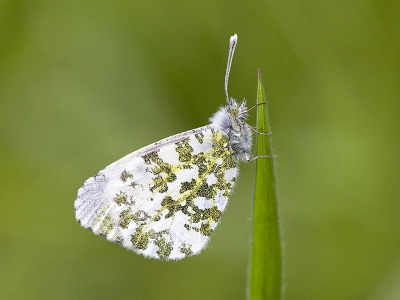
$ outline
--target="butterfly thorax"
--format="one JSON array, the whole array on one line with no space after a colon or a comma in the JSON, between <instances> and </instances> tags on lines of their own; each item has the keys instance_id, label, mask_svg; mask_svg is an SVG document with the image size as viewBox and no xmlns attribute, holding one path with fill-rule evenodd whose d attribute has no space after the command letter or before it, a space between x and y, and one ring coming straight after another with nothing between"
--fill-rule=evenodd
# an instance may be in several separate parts
<instances>
[{"instance_id":1,"label":"butterfly thorax","mask_svg":"<svg viewBox=\"0 0 400 300\"><path fill-rule=\"evenodd\" d=\"M230 98L227 106L221 108L210 118L211 126L224 132L228 137L230 146L235 154L236 157L239 161L244 160L249 160L252 141L252 135L250 127L246 122L248 114L247 113L246 102L244 99L239 105L234 98Z\"/></svg>"}]
</instances>

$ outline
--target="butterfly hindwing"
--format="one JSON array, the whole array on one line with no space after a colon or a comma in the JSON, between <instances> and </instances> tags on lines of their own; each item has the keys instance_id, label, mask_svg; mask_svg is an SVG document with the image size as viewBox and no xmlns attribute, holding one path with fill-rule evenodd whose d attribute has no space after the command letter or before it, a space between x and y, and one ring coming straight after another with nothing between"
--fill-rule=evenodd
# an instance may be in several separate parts
<instances>
[{"instance_id":1,"label":"butterfly hindwing","mask_svg":"<svg viewBox=\"0 0 400 300\"><path fill-rule=\"evenodd\" d=\"M165 259L180 259L200 252L205 246L210 236L217 225L221 215L225 208L237 175L237 161L234 156L226 134L209 126L200 128L168 138L132 153L114 163L87 180L78 192L75 208L77 218L83 226L89 228L95 233L103 236L112 241L117 242L129 249L149 257Z\"/></svg>"}]
</instances>

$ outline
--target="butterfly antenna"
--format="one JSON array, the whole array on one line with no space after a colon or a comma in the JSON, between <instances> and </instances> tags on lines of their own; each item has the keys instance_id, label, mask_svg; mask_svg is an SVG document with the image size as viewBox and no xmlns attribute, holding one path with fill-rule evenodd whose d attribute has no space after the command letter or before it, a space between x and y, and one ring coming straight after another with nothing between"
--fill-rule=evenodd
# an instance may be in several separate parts
<instances>
[{"instance_id":1,"label":"butterfly antenna","mask_svg":"<svg viewBox=\"0 0 400 300\"><path fill-rule=\"evenodd\" d=\"M230 74L231 65L235 49L237 43L237 39L238 39L236 34L234 34L230 39L229 46L228 59L226 72L225 79L225 92L227 103L229 103L228 88L229 72Z\"/></svg>"}]
</instances>

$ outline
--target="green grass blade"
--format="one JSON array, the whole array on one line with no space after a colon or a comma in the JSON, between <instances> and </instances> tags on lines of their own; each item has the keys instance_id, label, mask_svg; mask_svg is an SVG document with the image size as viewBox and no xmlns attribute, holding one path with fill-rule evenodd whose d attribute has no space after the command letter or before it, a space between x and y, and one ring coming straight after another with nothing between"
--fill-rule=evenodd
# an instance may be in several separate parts
<instances>
[{"instance_id":1,"label":"green grass blade","mask_svg":"<svg viewBox=\"0 0 400 300\"><path fill-rule=\"evenodd\" d=\"M249 300L268 299L281 299L282 291L282 269L281 246L277 204L277 198L275 178L271 135L263 135L257 134L257 155L261 155L266 154L271 157L257 159L253 221L253 231L252 248L249 277ZM257 114L257 130L262 133L271 133L268 111L267 105L258 105ZM266 102L265 91L262 83L260 69L258 72L258 80L257 103L261 103Z\"/></svg>"}]
</instances>

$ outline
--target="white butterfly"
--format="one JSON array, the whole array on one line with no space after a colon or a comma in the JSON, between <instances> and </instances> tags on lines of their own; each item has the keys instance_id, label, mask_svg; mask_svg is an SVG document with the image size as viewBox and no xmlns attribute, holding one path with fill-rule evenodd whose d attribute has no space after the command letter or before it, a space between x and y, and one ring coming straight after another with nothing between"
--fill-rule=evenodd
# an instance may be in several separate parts
<instances>
[{"instance_id":1,"label":"white butterfly","mask_svg":"<svg viewBox=\"0 0 400 300\"><path fill-rule=\"evenodd\" d=\"M199 253L205 246L216 227L225 208L236 179L238 162L251 160L252 129L245 121L248 115L245 100L239 104L232 98L228 97L228 80L233 56L237 41L237 35L230 37L228 60L225 81L226 106L219 109L210 119L209 125L188 131L169 137L138 150L113 163L86 181L78 191L75 207L76 218L84 228L88 228L95 233L145 256L160 259L179 259Z\"/></svg>"}]
</instances>

